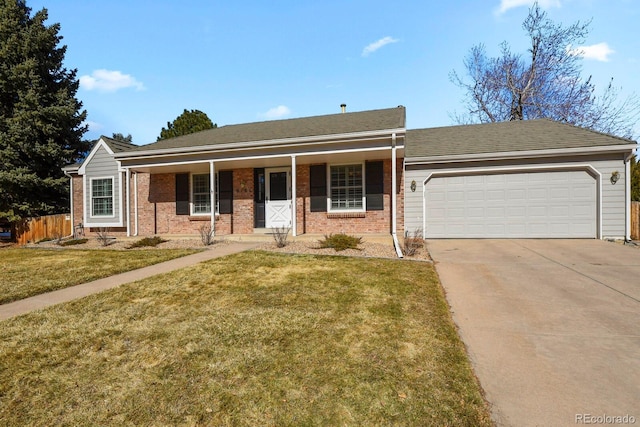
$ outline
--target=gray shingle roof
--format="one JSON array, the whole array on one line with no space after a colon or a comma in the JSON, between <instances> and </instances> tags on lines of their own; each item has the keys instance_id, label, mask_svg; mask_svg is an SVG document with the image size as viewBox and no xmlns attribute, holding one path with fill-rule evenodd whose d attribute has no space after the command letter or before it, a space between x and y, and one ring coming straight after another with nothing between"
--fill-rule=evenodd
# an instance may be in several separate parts
<instances>
[{"instance_id":1,"label":"gray shingle roof","mask_svg":"<svg viewBox=\"0 0 640 427\"><path fill-rule=\"evenodd\" d=\"M400 106L395 108L366 111L362 112L342 113L328 115L242 124L224 126L191 134L160 141L142 146L138 146L136 151L157 150L203 146L233 143L276 140L280 139L309 137L402 128L405 128L405 108Z\"/></svg>"},{"instance_id":2,"label":"gray shingle roof","mask_svg":"<svg viewBox=\"0 0 640 427\"><path fill-rule=\"evenodd\" d=\"M104 136L100 137L109 147L114 153L132 150L132 149L139 148L139 146L129 143L117 140Z\"/></svg>"},{"instance_id":3,"label":"gray shingle roof","mask_svg":"<svg viewBox=\"0 0 640 427\"><path fill-rule=\"evenodd\" d=\"M406 158L464 155L557 149L578 148L634 144L634 141L605 134L582 128L546 119L529 120L456 126L411 130L406 131L405 154Z\"/></svg>"}]
</instances>

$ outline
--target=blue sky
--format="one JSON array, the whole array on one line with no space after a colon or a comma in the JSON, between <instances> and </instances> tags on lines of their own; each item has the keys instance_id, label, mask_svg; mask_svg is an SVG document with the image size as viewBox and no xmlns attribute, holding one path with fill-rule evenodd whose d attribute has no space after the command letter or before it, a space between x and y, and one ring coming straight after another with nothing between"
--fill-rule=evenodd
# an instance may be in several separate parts
<instances>
[{"instance_id":1,"label":"blue sky","mask_svg":"<svg viewBox=\"0 0 640 427\"><path fill-rule=\"evenodd\" d=\"M473 45L484 42L490 55L498 54L500 41L507 40L515 50L524 52L527 41L521 26L532 0L379 1L375 0L274 1L114 0L26 0L34 12L44 7L50 12L48 24L61 23L62 43L68 45L65 66L77 69L81 84L77 95L88 112L89 140L116 132L131 134L136 145L155 141L162 127L187 109L200 109L219 125L337 113L344 102L350 112L406 105L408 129L453 125L450 113L462 110L462 92L448 80L451 70L462 72L463 59ZM597 88L604 89L611 77L623 96L640 92L640 0L544 0L540 2L555 22L566 24L592 19L591 31L584 47L583 76L593 75Z\"/></svg>"}]
</instances>

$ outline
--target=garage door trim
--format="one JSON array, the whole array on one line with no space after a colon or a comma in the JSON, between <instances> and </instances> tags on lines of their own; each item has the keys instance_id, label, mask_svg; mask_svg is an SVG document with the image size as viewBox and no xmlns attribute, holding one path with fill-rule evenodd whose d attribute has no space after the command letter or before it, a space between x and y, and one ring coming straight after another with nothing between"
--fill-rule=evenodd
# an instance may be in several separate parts
<instances>
[{"instance_id":1,"label":"garage door trim","mask_svg":"<svg viewBox=\"0 0 640 427\"><path fill-rule=\"evenodd\" d=\"M481 175L511 173L518 173L568 171L585 171L596 179L596 213L597 217L596 224L596 238L602 239L602 176L600 172L590 164L574 164L572 165L541 165L537 166L497 167L464 168L430 172L422 182L422 198L423 210L422 214L423 230L427 230L427 211L426 198L427 184L432 178L452 176L473 175Z\"/></svg>"}]
</instances>

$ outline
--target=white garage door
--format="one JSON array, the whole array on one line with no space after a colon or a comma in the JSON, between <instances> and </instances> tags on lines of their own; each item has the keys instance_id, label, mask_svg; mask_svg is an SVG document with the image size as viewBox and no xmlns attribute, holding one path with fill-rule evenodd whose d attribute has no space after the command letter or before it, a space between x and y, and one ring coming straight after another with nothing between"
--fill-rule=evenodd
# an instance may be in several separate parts
<instances>
[{"instance_id":1,"label":"white garage door","mask_svg":"<svg viewBox=\"0 0 640 427\"><path fill-rule=\"evenodd\" d=\"M426 222L425 237L430 238L596 238L596 180L585 171L563 171L559 172L543 172L433 177L427 182L425 196Z\"/></svg>"}]
</instances>

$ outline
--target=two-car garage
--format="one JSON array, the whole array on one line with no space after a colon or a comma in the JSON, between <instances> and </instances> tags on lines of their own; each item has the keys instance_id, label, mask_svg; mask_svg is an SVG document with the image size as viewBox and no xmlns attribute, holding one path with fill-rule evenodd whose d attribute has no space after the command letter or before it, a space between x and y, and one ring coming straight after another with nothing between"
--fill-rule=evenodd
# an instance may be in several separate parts
<instances>
[{"instance_id":1,"label":"two-car garage","mask_svg":"<svg viewBox=\"0 0 640 427\"><path fill-rule=\"evenodd\" d=\"M406 133L404 168L404 230L411 233L421 230L425 238L598 238L628 239L630 230L630 198L629 161L635 152L636 142L549 120L544 119L411 130Z\"/></svg>"},{"instance_id":2,"label":"two-car garage","mask_svg":"<svg viewBox=\"0 0 640 427\"><path fill-rule=\"evenodd\" d=\"M430 238L597 238L597 179L587 171L581 170L563 171L543 171L496 173L432 174L424 185L424 196L425 228Z\"/></svg>"}]
</instances>

